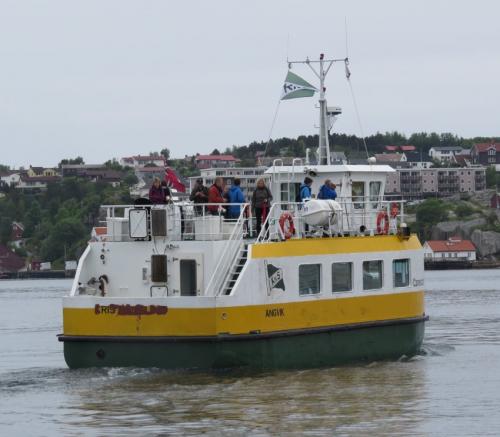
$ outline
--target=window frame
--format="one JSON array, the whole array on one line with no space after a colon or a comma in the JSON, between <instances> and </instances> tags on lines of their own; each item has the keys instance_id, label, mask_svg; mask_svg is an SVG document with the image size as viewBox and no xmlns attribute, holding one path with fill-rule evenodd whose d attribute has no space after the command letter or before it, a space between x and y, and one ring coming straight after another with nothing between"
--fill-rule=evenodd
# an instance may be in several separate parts
<instances>
[{"instance_id":1,"label":"window frame","mask_svg":"<svg viewBox=\"0 0 500 437\"><path fill-rule=\"evenodd\" d=\"M331 279L332 279L331 283L332 287L331 288L332 293L352 292L353 288L353 262L351 261L338 261L340 262L335 262L331 263ZM349 284L350 288L348 289L334 289L334 278L335 278L333 269L335 265L340 264L349 265L350 272L349 277Z\"/></svg>"},{"instance_id":2,"label":"window frame","mask_svg":"<svg viewBox=\"0 0 500 437\"><path fill-rule=\"evenodd\" d=\"M299 296L312 296L321 294L322 290L323 281L322 280L322 263L302 263L304 264L299 264L298 269L298 290ZM303 266L319 266L319 284L318 291L312 292L303 292L301 289L301 271L300 271Z\"/></svg>"},{"instance_id":3,"label":"window frame","mask_svg":"<svg viewBox=\"0 0 500 437\"><path fill-rule=\"evenodd\" d=\"M362 273L363 279L362 277L363 285L363 291L367 291L378 290L382 289L384 286L384 261L379 259L374 259L376 260L364 260L362 263ZM365 263L373 263L375 262L380 263L380 286L378 287L370 288L366 288L365 283Z\"/></svg>"},{"instance_id":4,"label":"window frame","mask_svg":"<svg viewBox=\"0 0 500 437\"><path fill-rule=\"evenodd\" d=\"M411 262L410 258L396 258L398 259L393 259L392 266L393 287L396 288L403 288L408 287L410 286L411 272ZM399 261L406 261L407 263L407 283L404 285L397 285L396 283L396 279L395 274L396 276L395 263Z\"/></svg>"}]
</instances>

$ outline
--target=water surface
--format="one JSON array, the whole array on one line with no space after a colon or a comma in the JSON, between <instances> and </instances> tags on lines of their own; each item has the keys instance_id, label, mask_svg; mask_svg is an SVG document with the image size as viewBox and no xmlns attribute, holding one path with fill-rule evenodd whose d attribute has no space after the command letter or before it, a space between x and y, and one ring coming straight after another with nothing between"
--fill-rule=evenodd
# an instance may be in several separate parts
<instances>
[{"instance_id":1,"label":"water surface","mask_svg":"<svg viewBox=\"0 0 500 437\"><path fill-rule=\"evenodd\" d=\"M274 435L452 435L500 435L500 270L426 272L428 324L422 354L416 357L392 362L314 370L273 372L264 374L171 372L155 369L102 369L68 370L64 362L61 345L54 336L61 331L61 298L69 290L71 282L67 280L0 281L0 435L44 436L103 435Z\"/></svg>"}]
</instances>

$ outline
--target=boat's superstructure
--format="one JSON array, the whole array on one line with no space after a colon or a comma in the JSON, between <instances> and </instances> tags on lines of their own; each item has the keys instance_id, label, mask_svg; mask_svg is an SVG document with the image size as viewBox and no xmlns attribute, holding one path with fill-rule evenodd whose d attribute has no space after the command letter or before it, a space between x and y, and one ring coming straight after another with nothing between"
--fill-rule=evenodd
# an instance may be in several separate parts
<instances>
[{"instance_id":1,"label":"boat's superstructure","mask_svg":"<svg viewBox=\"0 0 500 437\"><path fill-rule=\"evenodd\" d=\"M222 214L228 205L190 204L106 206L106 233L90 242L80 260L70 295L63 300L64 332L58 338L64 342L65 358L70 367L107 366L150 366L170 368L210 368L244 366L255 368L290 368L334 365L359 360L390 359L417 353L423 340L424 328L423 254L420 243L404 224L404 203L384 200L386 174L395 170L385 166L313 165L297 159L292 166L283 166L278 159L268 171L274 202L259 233L255 232L249 204L239 205L240 217L230 220ZM297 191L305 176L311 179L313 193L328 179L337 185L337 200L296 201Z\"/></svg>"}]
</instances>

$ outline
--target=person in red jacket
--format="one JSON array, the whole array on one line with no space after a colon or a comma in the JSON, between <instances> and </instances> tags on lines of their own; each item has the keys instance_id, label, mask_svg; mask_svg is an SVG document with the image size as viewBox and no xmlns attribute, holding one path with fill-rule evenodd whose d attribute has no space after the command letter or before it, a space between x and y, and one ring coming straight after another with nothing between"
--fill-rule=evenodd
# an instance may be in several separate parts
<instances>
[{"instance_id":1,"label":"person in red jacket","mask_svg":"<svg viewBox=\"0 0 500 437\"><path fill-rule=\"evenodd\" d=\"M219 209L219 205L211 205L214 204L221 204L225 202L225 200L223 197L223 180L221 177L217 177L215 180L213 185L209 188L208 193L208 203L211 204L207 207L210 214L214 215L218 215Z\"/></svg>"}]
</instances>

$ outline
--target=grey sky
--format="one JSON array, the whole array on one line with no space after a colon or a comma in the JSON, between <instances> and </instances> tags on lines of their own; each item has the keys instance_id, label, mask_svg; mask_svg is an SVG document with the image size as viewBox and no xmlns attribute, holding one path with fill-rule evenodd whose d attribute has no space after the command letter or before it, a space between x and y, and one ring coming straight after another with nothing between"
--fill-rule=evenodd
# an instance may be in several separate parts
<instances>
[{"instance_id":1,"label":"grey sky","mask_svg":"<svg viewBox=\"0 0 500 437\"><path fill-rule=\"evenodd\" d=\"M0 6L0 162L11 166L56 165L63 157L83 156L87 163L169 147L174 157L266 139L286 71L287 44L290 58L316 57L322 51L328 56L345 56L344 16L348 23L352 78L366 135L379 131L450 131L463 136L499 135L498 113L500 69L500 7L496 1L341 1L89 1L1 1ZM314 134L317 113L313 98L282 102L273 137ZM331 73L327 82L329 104L341 105L345 109L334 130L360 134L342 67ZM296 67L293 71L310 81L314 79L310 71Z\"/></svg>"}]
</instances>

